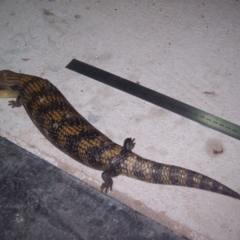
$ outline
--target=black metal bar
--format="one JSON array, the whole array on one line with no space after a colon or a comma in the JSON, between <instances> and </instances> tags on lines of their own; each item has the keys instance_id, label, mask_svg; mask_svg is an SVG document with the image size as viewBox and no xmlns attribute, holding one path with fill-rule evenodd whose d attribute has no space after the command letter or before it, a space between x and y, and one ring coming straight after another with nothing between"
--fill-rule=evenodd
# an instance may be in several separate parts
<instances>
[{"instance_id":1,"label":"black metal bar","mask_svg":"<svg viewBox=\"0 0 240 240\"><path fill-rule=\"evenodd\" d=\"M159 106L187 118L220 132L239 140L240 140L240 126L230 122L206 112L194 107L172 98L150 89L115 75L80 61L74 59L65 67L74 71L91 78L123 91L137 97Z\"/></svg>"}]
</instances>

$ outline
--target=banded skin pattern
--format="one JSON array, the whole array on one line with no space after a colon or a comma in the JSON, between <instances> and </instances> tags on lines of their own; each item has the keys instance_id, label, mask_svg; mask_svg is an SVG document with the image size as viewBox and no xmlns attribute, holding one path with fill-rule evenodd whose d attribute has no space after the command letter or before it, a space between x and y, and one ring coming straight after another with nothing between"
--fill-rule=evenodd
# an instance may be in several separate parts
<instances>
[{"instance_id":1,"label":"banded skin pattern","mask_svg":"<svg viewBox=\"0 0 240 240\"><path fill-rule=\"evenodd\" d=\"M34 76L16 73L8 70L0 71L0 91L10 92L7 97L13 97L12 92L17 92L18 96L16 101L9 101L9 105L13 107L19 107L23 105L30 118L42 134L55 146L63 152L79 162L91 168L103 171L102 175L103 183L100 190L107 193L108 189L112 189L113 182L112 178L121 174L130 177L150 183L176 185L201 189L223 194L240 200L240 194L234 191L220 183L208 177L197 172L176 166L159 163L143 158L131 151L135 145L134 139L128 138L124 141L123 147L117 144L112 141L88 122L84 117L80 115L57 88L47 80Z\"/></svg>"}]
</instances>

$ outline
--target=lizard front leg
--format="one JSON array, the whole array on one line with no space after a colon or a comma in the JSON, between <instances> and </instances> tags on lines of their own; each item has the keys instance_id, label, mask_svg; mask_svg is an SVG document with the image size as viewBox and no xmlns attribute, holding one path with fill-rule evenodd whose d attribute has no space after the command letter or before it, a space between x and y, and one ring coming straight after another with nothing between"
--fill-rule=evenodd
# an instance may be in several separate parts
<instances>
[{"instance_id":1,"label":"lizard front leg","mask_svg":"<svg viewBox=\"0 0 240 240\"><path fill-rule=\"evenodd\" d=\"M23 105L21 96L19 95L16 100L17 101L12 100L8 102L10 103L7 105L12 106L12 108L17 107L21 107Z\"/></svg>"}]
</instances>

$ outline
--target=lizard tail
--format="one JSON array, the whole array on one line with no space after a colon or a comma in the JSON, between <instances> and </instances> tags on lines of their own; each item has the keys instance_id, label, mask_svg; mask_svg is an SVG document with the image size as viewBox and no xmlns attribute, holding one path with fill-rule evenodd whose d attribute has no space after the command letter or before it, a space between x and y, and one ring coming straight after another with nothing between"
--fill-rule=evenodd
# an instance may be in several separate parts
<instances>
[{"instance_id":1,"label":"lizard tail","mask_svg":"<svg viewBox=\"0 0 240 240\"><path fill-rule=\"evenodd\" d=\"M221 194L235 198L240 200L240 194L234 191L226 186L215 180L211 178L197 172L187 169L176 166L159 163L142 158L136 154L134 158L129 158L122 166L122 170L123 174L129 177L135 178L146 182L159 184L163 184L183 186L195 188L209 191Z\"/></svg>"}]
</instances>

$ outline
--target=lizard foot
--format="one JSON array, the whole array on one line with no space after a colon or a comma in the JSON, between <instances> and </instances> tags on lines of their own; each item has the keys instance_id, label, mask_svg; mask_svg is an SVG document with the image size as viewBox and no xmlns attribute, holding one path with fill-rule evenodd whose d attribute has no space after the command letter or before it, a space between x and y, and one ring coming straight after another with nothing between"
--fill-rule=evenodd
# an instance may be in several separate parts
<instances>
[{"instance_id":1,"label":"lizard foot","mask_svg":"<svg viewBox=\"0 0 240 240\"><path fill-rule=\"evenodd\" d=\"M123 146L125 150L126 148L126 150L131 152L135 145L135 139L133 138L126 138L124 141Z\"/></svg>"},{"instance_id":2,"label":"lizard foot","mask_svg":"<svg viewBox=\"0 0 240 240\"><path fill-rule=\"evenodd\" d=\"M106 195L109 188L111 192L113 184L113 182L112 177L116 177L118 175L114 169L109 169L105 171L102 174L102 178L104 182L101 186L101 191L102 193L105 188L105 194L106 192Z\"/></svg>"},{"instance_id":3,"label":"lizard foot","mask_svg":"<svg viewBox=\"0 0 240 240\"><path fill-rule=\"evenodd\" d=\"M12 108L17 107L21 107L22 105L22 100L20 96L18 96L15 102L14 100L9 101L9 104L7 105L12 106Z\"/></svg>"},{"instance_id":4,"label":"lizard foot","mask_svg":"<svg viewBox=\"0 0 240 240\"><path fill-rule=\"evenodd\" d=\"M105 193L106 195L108 190L110 187L110 191L112 191L112 184L110 185L106 183L103 183L100 188L101 188L101 191L102 193L105 188Z\"/></svg>"}]
</instances>

